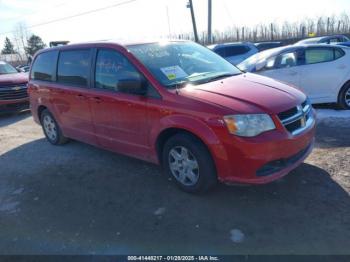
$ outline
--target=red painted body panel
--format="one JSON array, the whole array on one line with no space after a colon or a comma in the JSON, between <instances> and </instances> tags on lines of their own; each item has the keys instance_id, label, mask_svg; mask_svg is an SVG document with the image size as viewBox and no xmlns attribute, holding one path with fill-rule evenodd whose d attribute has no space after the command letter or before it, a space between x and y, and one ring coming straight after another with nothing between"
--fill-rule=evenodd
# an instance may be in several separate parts
<instances>
[{"instance_id":1,"label":"red painted body panel","mask_svg":"<svg viewBox=\"0 0 350 262\"><path fill-rule=\"evenodd\" d=\"M125 47L112 43L95 43L91 44L61 46L59 50L81 47L111 48L117 50L126 56L147 79L159 94L160 98L147 97L117 93L90 88L86 89L72 88L56 84L49 84L31 80L29 84L30 101L34 119L39 123L38 114L39 105L45 106L53 113L66 136L70 137L114 151L159 164L156 146L159 135L164 131L170 128L182 129L192 133L202 140L211 153L216 166L219 180L230 183L267 183L284 175L297 166L310 152L312 147L295 163L282 170L266 177L256 177L256 171L262 166L272 161L289 157L294 155L313 143L314 131L314 125L299 135L292 136L279 121L276 114L296 106L305 100L306 96L298 90L277 81L267 78L250 74L244 74L200 85L183 88L177 91L164 88L153 76ZM244 138L232 135L228 131L223 121L223 116L238 113L242 114L257 113L265 113L270 114L276 126L275 130L263 133L253 138Z\"/></svg>"}]
</instances>

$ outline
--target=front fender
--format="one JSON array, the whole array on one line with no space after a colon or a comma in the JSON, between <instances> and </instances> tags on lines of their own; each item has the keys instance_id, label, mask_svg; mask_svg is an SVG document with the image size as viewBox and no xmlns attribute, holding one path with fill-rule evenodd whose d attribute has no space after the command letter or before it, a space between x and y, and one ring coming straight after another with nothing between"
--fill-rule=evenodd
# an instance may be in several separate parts
<instances>
[{"instance_id":1,"label":"front fender","mask_svg":"<svg viewBox=\"0 0 350 262\"><path fill-rule=\"evenodd\" d=\"M203 121L193 117L184 115L170 115L163 118L158 122L156 126L153 126L150 132L150 145L152 145L152 149L156 152L156 147L158 136L168 129L173 128L180 129L191 133L200 139L207 147L213 158L215 163L220 164L217 162L227 161L228 159L226 151L220 140L211 127Z\"/></svg>"}]
</instances>

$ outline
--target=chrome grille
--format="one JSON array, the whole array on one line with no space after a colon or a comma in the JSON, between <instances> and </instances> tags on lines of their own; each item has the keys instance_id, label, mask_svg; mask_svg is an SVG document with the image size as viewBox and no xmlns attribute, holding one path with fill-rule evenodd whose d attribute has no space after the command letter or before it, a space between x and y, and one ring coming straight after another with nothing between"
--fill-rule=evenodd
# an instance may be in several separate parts
<instances>
[{"instance_id":1,"label":"chrome grille","mask_svg":"<svg viewBox=\"0 0 350 262\"><path fill-rule=\"evenodd\" d=\"M27 88L26 84L16 84L18 85L14 85L0 86L0 100L11 100L27 98L28 96L27 92Z\"/></svg>"},{"instance_id":2,"label":"chrome grille","mask_svg":"<svg viewBox=\"0 0 350 262\"><path fill-rule=\"evenodd\" d=\"M285 111L282 112L278 114L278 116L281 122L288 131L293 135L297 135L304 131L305 130L313 124L314 120L312 113L312 108L311 104L309 100L305 100L302 104Z\"/></svg>"}]
</instances>

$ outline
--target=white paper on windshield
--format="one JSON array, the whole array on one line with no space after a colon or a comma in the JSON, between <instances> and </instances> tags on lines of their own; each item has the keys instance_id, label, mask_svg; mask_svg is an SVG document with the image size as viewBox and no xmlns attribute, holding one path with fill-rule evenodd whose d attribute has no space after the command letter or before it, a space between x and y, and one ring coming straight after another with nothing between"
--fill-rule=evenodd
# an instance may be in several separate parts
<instances>
[{"instance_id":1,"label":"white paper on windshield","mask_svg":"<svg viewBox=\"0 0 350 262\"><path fill-rule=\"evenodd\" d=\"M164 67L159 69L165 74L165 75L169 80L173 80L186 77L189 75L179 66L177 64L176 66Z\"/></svg>"}]
</instances>

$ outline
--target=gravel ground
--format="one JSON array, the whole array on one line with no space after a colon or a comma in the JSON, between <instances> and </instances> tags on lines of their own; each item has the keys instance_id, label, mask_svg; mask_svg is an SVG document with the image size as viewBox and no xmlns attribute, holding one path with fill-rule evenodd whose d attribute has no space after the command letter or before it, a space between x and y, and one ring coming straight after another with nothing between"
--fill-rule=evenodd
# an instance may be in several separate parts
<instances>
[{"instance_id":1,"label":"gravel ground","mask_svg":"<svg viewBox=\"0 0 350 262\"><path fill-rule=\"evenodd\" d=\"M45 141L40 127L34 123L29 113L0 117L0 254L128 254L143 253L166 254L203 253L212 254L350 254L350 114L339 111L320 109L315 150L303 164L284 178L268 185L239 187L220 185L214 191L202 196L189 195L180 191L163 176L159 167L137 160L109 152L81 143L73 141L66 145L55 147Z\"/></svg>"}]
</instances>

